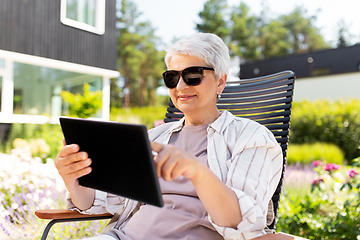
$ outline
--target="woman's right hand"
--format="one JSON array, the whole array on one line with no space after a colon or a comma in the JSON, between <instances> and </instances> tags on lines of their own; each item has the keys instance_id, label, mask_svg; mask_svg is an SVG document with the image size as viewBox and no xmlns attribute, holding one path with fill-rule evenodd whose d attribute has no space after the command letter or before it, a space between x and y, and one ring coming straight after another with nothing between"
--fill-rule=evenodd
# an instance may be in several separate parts
<instances>
[{"instance_id":1,"label":"woman's right hand","mask_svg":"<svg viewBox=\"0 0 360 240\"><path fill-rule=\"evenodd\" d=\"M65 184L68 190L71 192L80 186L78 180L79 177L89 174L91 171L91 160L86 152L79 152L79 146L75 144L68 145L67 146L63 140L64 146L57 156L56 158L55 165Z\"/></svg>"}]
</instances>

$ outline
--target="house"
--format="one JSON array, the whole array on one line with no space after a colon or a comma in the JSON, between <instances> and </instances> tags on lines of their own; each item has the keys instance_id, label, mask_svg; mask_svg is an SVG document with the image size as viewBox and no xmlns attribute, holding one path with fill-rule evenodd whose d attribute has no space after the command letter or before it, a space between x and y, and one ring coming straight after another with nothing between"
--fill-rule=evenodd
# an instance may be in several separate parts
<instances>
[{"instance_id":1,"label":"house","mask_svg":"<svg viewBox=\"0 0 360 240\"><path fill-rule=\"evenodd\" d=\"M356 98L360 99L360 44L347 47L342 47L335 49L329 49L301 54L272 59L241 64L240 78L244 79L249 78L266 75L277 72L287 70L291 70L296 73L296 77L294 93L294 101L306 100L326 99L331 100Z\"/></svg>"},{"instance_id":2,"label":"house","mask_svg":"<svg viewBox=\"0 0 360 240\"><path fill-rule=\"evenodd\" d=\"M97 117L105 120L109 120L110 96L110 79L120 76L116 69L117 32L116 27L116 1L110 0L1 0L0 6L0 123L43 123L57 120L66 110L68 106L63 102L59 94L63 89L74 93L81 92L84 82L91 84L91 90L102 90L102 110Z\"/></svg>"}]
</instances>

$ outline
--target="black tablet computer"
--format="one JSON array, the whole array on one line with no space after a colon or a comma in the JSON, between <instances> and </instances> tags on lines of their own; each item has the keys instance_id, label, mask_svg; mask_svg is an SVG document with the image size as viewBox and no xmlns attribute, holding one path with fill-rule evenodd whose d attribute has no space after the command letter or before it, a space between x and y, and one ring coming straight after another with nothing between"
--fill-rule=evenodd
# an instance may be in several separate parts
<instances>
[{"instance_id":1,"label":"black tablet computer","mask_svg":"<svg viewBox=\"0 0 360 240\"><path fill-rule=\"evenodd\" d=\"M154 161L146 127L138 124L130 124L92 120L74 118L60 117L60 124L67 144L78 144L81 151L87 152L92 161L91 165L92 169L91 173L79 178L79 184L83 186L92 188L115 194L124 197L136 200L143 203L150 204L155 206L162 207L163 203Z\"/></svg>"}]
</instances>

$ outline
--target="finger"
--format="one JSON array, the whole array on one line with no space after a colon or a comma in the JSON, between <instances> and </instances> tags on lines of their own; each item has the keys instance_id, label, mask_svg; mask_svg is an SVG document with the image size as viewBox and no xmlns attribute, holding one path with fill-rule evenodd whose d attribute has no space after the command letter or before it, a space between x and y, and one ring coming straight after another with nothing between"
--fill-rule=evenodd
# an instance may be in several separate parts
<instances>
[{"instance_id":1,"label":"finger","mask_svg":"<svg viewBox=\"0 0 360 240\"><path fill-rule=\"evenodd\" d=\"M63 145L64 146L66 146L66 142L65 138L62 139Z\"/></svg>"},{"instance_id":2,"label":"finger","mask_svg":"<svg viewBox=\"0 0 360 240\"><path fill-rule=\"evenodd\" d=\"M186 167L185 164L179 163L177 163L175 167L172 169L171 174L171 178L174 179L178 178L181 175L186 171Z\"/></svg>"},{"instance_id":3,"label":"finger","mask_svg":"<svg viewBox=\"0 0 360 240\"><path fill-rule=\"evenodd\" d=\"M89 157L88 159L71 164L65 167L63 171L64 174L69 174L80 171L81 170L90 166L91 164L91 160Z\"/></svg>"},{"instance_id":4,"label":"finger","mask_svg":"<svg viewBox=\"0 0 360 240\"><path fill-rule=\"evenodd\" d=\"M62 175L69 175L82 170L90 166L91 164L91 160L89 157L88 159L73 163L69 165L63 167L59 169L59 173Z\"/></svg>"},{"instance_id":5,"label":"finger","mask_svg":"<svg viewBox=\"0 0 360 240\"><path fill-rule=\"evenodd\" d=\"M88 168L83 168L77 171L70 174L66 175L66 179L77 179L90 173L91 173L92 169L91 167L86 167Z\"/></svg>"},{"instance_id":6,"label":"finger","mask_svg":"<svg viewBox=\"0 0 360 240\"><path fill-rule=\"evenodd\" d=\"M158 153L163 150L163 149L165 145L152 141L150 141L150 143L152 150Z\"/></svg>"},{"instance_id":7,"label":"finger","mask_svg":"<svg viewBox=\"0 0 360 240\"><path fill-rule=\"evenodd\" d=\"M173 172L176 168L178 164L178 162L176 160L172 159L173 160L169 160L164 163L161 168L161 177L166 181L172 181L174 177L173 176Z\"/></svg>"},{"instance_id":8,"label":"finger","mask_svg":"<svg viewBox=\"0 0 360 240\"><path fill-rule=\"evenodd\" d=\"M78 145L76 144L70 144L72 145L67 145L62 148L58 155L60 157L64 157L71 154L78 152L80 149Z\"/></svg>"},{"instance_id":9,"label":"finger","mask_svg":"<svg viewBox=\"0 0 360 240\"><path fill-rule=\"evenodd\" d=\"M170 151L167 149L163 149L154 159L155 164L158 177L162 177L162 168L163 166L168 160L169 159L171 150Z\"/></svg>"},{"instance_id":10,"label":"finger","mask_svg":"<svg viewBox=\"0 0 360 240\"><path fill-rule=\"evenodd\" d=\"M82 161L87 160L89 157L87 153L85 152L76 152L78 153L71 154L65 157L61 158L61 160L60 160L62 165L66 166Z\"/></svg>"}]
</instances>

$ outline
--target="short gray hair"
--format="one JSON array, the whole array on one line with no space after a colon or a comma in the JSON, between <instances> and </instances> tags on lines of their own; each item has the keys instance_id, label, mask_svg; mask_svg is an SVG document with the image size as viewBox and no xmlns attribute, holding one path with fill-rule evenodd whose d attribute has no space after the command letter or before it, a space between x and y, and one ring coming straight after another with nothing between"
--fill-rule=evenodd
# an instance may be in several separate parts
<instances>
[{"instance_id":1,"label":"short gray hair","mask_svg":"<svg viewBox=\"0 0 360 240\"><path fill-rule=\"evenodd\" d=\"M169 64L172 57L179 54L186 55L194 56L204 61L210 67L214 68L215 72L215 76L217 80L225 74L228 74L229 69L230 65L230 59L229 50L221 38L214 34L208 33L197 33L189 37L182 39L169 46L166 50L165 63L169 69Z\"/></svg>"}]
</instances>

